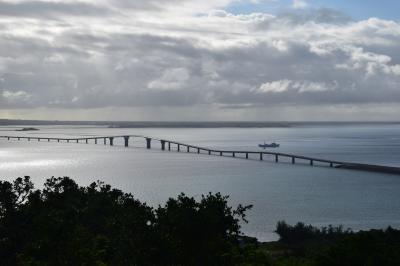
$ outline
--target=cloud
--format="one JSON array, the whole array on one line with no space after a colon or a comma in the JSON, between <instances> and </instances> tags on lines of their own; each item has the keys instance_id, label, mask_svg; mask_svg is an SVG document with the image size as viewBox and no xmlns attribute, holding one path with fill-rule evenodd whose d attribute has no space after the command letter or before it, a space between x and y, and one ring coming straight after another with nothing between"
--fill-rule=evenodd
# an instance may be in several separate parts
<instances>
[{"instance_id":1,"label":"cloud","mask_svg":"<svg viewBox=\"0 0 400 266\"><path fill-rule=\"evenodd\" d=\"M263 83L259 88L259 92L268 93L279 93L287 91L289 89L292 82L292 81L285 79L286 80L282 80L276 81Z\"/></svg>"},{"instance_id":2,"label":"cloud","mask_svg":"<svg viewBox=\"0 0 400 266\"><path fill-rule=\"evenodd\" d=\"M278 15L276 21L281 23L290 24L296 26L300 24L305 24L314 22L320 24L346 24L352 21L352 20L349 16L342 12L334 9L326 8L321 8L319 9L310 9L298 11L289 12L285 12Z\"/></svg>"},{"instance_id":3,"label":"cloud","mask_svg":"<svg viewBox=\"0 0 400 266\"><path fill-rule=\"evenodd\" d=\"M97 6L93 4L76 1L70 1L66 2L58 1L35 1L20 1L16 2L0 1L0 17L18 17L47 19L50 18L56 19L60 16L66 15L71 16L79 16L83 17L92 16L103 16L111 13L110 10L100 6Z\"/></svg>"},{"instance_id":4,"label":"cloud","mask_svg":"<svg viewBox=\"0 0 400 266\"><path fill-rule=\"evenodd\" d=\"M0 103L5 107L9 106L16 107L23 107L30 103L29 102L32 96L28 93L24 91L19 91L3 90L0 94Z\"/></svg>"},{"instance_id":5,"label":"cloud","mask_svg":"<svg viewBox=\"0 0 400 266\"><path fill-rule=\"evenodd\" d=\"M304 0L293 0L293 2L292 7L296 9L303 9L308 7L308 3Z\"/></svg>"},{"instance_id":6,"label":"cloud","mask_svg":"<svg viewBox=\"0 0 400 266\"><path fill-rule=\"evenodd\" d=\"M0 1L0 20L0 110L26 109L39 108L71 111L75 109L142 108L147 112L153 108L165 107L169 110L179 110L176 117L180 117L187 110L202 110L203 119L216 113L205 110L217 110L230 117L228 110L233 109L245 116L251 113L252 119L263 118L261 110L287 105L310 109L325 106L326 113L335 106L352 105L362 110L361 106L394 105L400 102L400 23L377 18L355 21L339 11L328 9L314 9L296 10L275 15L263 13L242 14L234 15L223 9L230 1L192 1L174 0L167 3L161 0L139 1L105 0L60 1ZM389 112L390 108L380 108Z\"/></svg>"},{"instance_id":7,"label":"cloud","mask_svg":"<svg viewBox=\"0 0 400 266\"><path fill-rule=\"evenodd\" d=\"M8 101L12 102L23 101L27 101L31 96L27 93L24 91L11 91L5 90L4 92L3 90L2 96Z\"/></svg>"},{"instance_id":8,"label":"cloud","mask_svg":"<svg viewBox=\"0 0 400 266\"><path fill-rule=\"evenodd\" d=\"M322 92L336 89L337 85L335 81L334 84L327 84L323 82L300 81L295 81L284 79L286 80L281 80L270 82L263 83L257 90L258 93L280 93L292 90L298 93L313 92Z\"/></svg>"},{"instance_id":9,"label":"cloud","mask_svg":"<svg viewBox=\"0 0 400 266\"><path fill-rule=\"evenodd\" d=\"M186 69L182 68L175 68L173 69L167 69L160 78L150 82L147 87L150 89L159 90L165 90L170 91L183 89L185 86L190 77L188 72Z\"/></svg>"}]
</instances>

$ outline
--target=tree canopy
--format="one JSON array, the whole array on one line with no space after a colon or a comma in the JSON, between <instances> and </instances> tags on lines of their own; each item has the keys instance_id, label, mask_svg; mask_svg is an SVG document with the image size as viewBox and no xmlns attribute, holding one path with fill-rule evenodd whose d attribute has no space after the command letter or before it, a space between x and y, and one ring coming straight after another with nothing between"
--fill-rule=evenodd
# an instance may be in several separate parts
<instances>
[{"instance_id":1,"label":"tree canopy","mask_svg":"<svg viewBox=\"0 0 400 266\"><path fill-rule=\"evenodd\" d=\"M15 179L12 183L6 181L0 182L0 265L28 264L33 265L231 265L240 258L240 244L237 238L240 234L240 221L245 221L245 213L251 206L239 206L234 209L228 206L228 197L218 193L202 196L200 201L181 193L176 199L170 198L164 206L153 208L134 198L132 194L126 193L98 181L86 187L81 187L68 177L47 179L42 190L36 190L29 177Z\"/></svg>"},{"instance_id":2,"label":"tree canopy","mask_svg":"<svg viewBox=\"0 0 400 266\"><path fill-rule=\"evenodd\" d=\"M318 228L301 223L291 226L282 221L277 223L276 232L280 238L278 242L260 243L255 239L244 236L241 231L241 222L247 222L246 213L252 206L239 206L232 208L228 203L228 196L210 193L197 199L181 194L175 198L171 198L163 205L152 207L138 200L131 194L123 192L99 181L86 186L80 186L68 177L47 179L42 189L35 189L30 177L18 178L12 182L0 181L0 265L100 265L213 265L338 266L386 266L400 266L400 230L392 229L355 232L338 227Z\"/></svg>"}]
</instances>

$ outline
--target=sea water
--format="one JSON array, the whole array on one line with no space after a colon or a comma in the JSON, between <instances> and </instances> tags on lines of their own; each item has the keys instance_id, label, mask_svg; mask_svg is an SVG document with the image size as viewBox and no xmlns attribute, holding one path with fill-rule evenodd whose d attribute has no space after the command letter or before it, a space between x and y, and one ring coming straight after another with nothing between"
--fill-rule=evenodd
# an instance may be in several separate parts
<instances>
[{"instance_id":1,"label":"sea water","mask_svg":"<svg viewBox=\"0 0 400 266\"><path fill-rule=\"evenodd\" d=\"M134 196L154 206L164 203L170 197L175 197L182 192L197 198L209 192L219 192L230 196L230 204L234 206L240 203L255 205L248 215L249 224L243 224L243 232L262 241L274 240L278 237L273 233L277 221L284 220L290 223L301 221L317 226L340 225L354 229L384 228L388 226L400 227L400 176L340 169L333 169L321 164L312 167L306 162L300 162L293 166L287 158L276 164L273 157L265 156L265 161L261 162L255 157L248 160L202 154L171 151L161 151L159 142L152 142L152 150L145 149L145 140L138 138L130 138L130 148L124 148L122 139L117 139L114 146L104 145L100 139L96 146L92 140L89 144L63 143L32 140L12 140L0 139L0 179L12 180L20 176L30 175L39 189L46 179L53 176L70 176L83 186L99 179L127 192L132 192ZM272 151L343 161L377 164L400 167L400 125L371 124L367 125L323 125L265 128L118 128L82 126L40 126L38 131L17 132L15 127L0 127L0 135L73 138L80 137L125 135L143 135L217 149L261 151L257 146L265 141L281 143L281 147Z\"/></svg>"}]
</instances>

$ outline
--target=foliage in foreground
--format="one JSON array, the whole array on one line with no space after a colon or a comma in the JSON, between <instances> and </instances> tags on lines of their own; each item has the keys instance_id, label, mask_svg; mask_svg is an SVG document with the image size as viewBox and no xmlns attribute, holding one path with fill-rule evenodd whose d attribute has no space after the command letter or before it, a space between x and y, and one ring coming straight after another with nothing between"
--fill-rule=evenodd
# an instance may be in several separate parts
<instances>
[{"instance_id":1,"label":"foliage in foreground","mask_svg":"<svg viewBox=\"0 0 400 266\"><path fill-rule=\"evenodd\" d=\"M394 229L362 231L357 233L337 227L318 228L300 223L292 226L280 221L277 225L276 232L280 237L279 242L259 243L255 240L241 235L239 222L246 221L245 213L251 206L238 206L235 210L228 206L227 201L228 197L218 193L205 195L198 201L183 194L174 199L169 199L165 205L153 209L130 195L99 182L93 183L86 187L80 187L69 177L48 179L42 190L35 190L29 177L15 179L13 183L0 181L0 265L264 265L287 266L396 266L400 265L400 231Z\"/></svg>"},{"instance_id":2,"label":"foliage in foreground","mask_svg":"<svg viewBox=\"0 0 400 266\"><path fill-rule=\"evenodd\" d=\"M385 230L375 230L355 232L348 230L343 230L342 226L336 227L325 227L320 229L303 223L299 223L293 226L289 225L284 222L278 222L276 232L280 237L278 250L285 251L280 256L276 256L275 264L282 266L286 265L309 266L366 266L396 266L400 265L400 230L396 230L390 227Z\"/></svg>"},{"instance_id":3,"label":"foliage in foreground","mask_svg":"<svg viewBox=\"0 0 400 266\"><path fill-rule=\"evenodd\" d=\"M219 194L207 194L198 201L181 193L176 199L169 199L165 206L152 208L134 198L133 196L99 182L91 184L87 187L80 187L70 178L52 178L47 180L42 190L35 190L29 177L15 179L13 183L0 181L0 265L177 265L232 265L242 260L245 252L240 246L238 239L240 232L239 222L245 219L245 211L252 206L232 208L227 205L227 197Z\"/></svg>"}]
</instances>

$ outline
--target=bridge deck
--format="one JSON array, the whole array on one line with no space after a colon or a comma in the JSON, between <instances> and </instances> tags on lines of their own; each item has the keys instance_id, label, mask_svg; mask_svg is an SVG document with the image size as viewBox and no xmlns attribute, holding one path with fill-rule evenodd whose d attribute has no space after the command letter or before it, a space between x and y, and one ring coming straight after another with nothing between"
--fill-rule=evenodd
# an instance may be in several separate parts
<instances>
[{"instance_id":1,"label":"bridge deck","mask_svg":"<svg viewBox=\"0 0 400 266\"><path fill-rule=\"evenodd\" d=\"M97 145L97 140L104 140L104 144L108 142L111 146L114 145L114 139L119 138L123 138L125 142L125 146L129 147L129 138L141 138L146 139L147 149L150 149L152 140L161 142L161 150L171 150L171 145L175 145L177 147L177 151L181 151L181 148L186 148L187 153L192 149L197 150L197 153L205 152L209 155L217 155L222 156L231 155L231 157L235 157L238 155L245 155L248 160L250 154L258 154L260 161L264 160L264 155L270 155L275 156L275 162L278 162L280 157L290 158L292 163L295 164L297 159L310 162L308 163L313 166L315 162L327 164L331 167L350 169L357 170L379 172L400 175L400 167L393 167L378 165L354 163L341 161L323 159L298 155L274 152L266 151L252 151L230 150L211 149L194 145L187 144L170 140L161 139L140 135L119 135L117 136L102 136L90 137L68 138L43 137L29 136L0 136L0 138L4 138L9 140L14 139L20 140L23 139L31 140L59 141L74 142L85 141L87 144L89 140L94 140ZM168 144L168 148L166 148L165 144Z\"/></svg>"}]
</instances>

